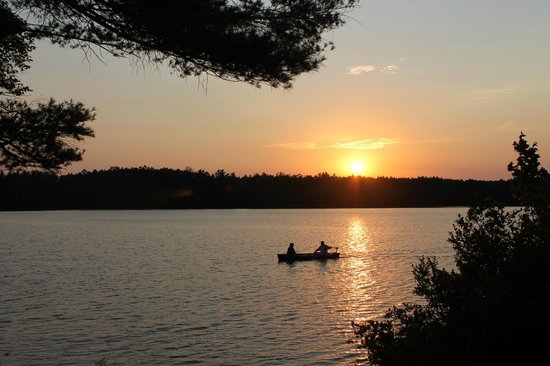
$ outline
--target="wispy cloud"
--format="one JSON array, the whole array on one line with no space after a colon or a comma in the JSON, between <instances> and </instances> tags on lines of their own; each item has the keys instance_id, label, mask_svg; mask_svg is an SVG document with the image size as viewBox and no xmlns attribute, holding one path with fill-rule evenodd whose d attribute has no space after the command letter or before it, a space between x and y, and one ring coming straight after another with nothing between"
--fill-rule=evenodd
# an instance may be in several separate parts
<instances>
[{"instance_id":1,"label":"wispy cloud","mask_svg":"<svg viewBox=\"0 0 550 366\"><path fill-rule=\"evenodd\" d=\"M309 142L294 142L289 143L281 143L265 145L265 147L274 148L278 148L290 150L312 150L319 149L319 148L315 143Z\"/></svg>"},{"instance_id":2,"label":"wispy cloud","mask_svg":"<svg viewBox=\"0 0 550 366\"><path fill-rule=\"evenodd\" d=\"M473 99L478 100L494 99L502 95L511 93L512 91L511 89L503 88L498 89L494 88L485 88L481 89L477 89L472 92Z\"/></svg>"},{"instance_id":3,"label":"wispy cloud","mask_svg":"<svg viewBox=\"0 0 550 366\"><path fill-rule=\"evenodd\" d=\"M400 142L400 140L395 138L382 138L378 139L365 139L346 142L332 144L331 146L332 148L343 149L366 150L381 149L391 145L396 144Z\"/></svg>"},{"instance_id":4,"label":"wispy cloud","mask_svg":"<svg viewBox=\"0 0 550 366\"><path fill-rule=\"evenodd\" d=\"M358 75L362 73L368 73L373 71L377 68L373 65L360 65L356 66L348 67L346 74L351 75Z\"/></svg>"},{"instance_id":5,"label":"wispy cloud","mask_svg":"<svg viewBox=\"0 0 550 366\"><path fill-rule=\"evenodd\" d=\"M383 66L379 66L371 64L367 64L347 67L346 75L358 75L364 73L368 73L372 72L376 70L382 73L390 74L394 74L399 72L400 68L399 64L403 63L405 60L405 58L399 58L395 63L391 64L387 64Z\"/></svg>"},{"instance_id":6,"label":"wispy cloud","mask_svg":"<svg viewBox=\"0 0 550 366\"><path fill-rule=\"evenodd\" d=\"M511 120L502 124L497 127L498 130L506 130L514 128L515 130L515 122Z\"/></svg>"},{"instance_id":7,"label":"wispy cloud","mask_svg":"<svg viewBox=\"0 0 550 366\"><path fill-rule=\"evenodd\" d=\"M457 143L463 141L463 139L451 138L433 138L435 139L419 140L410 140L406 142L409 144L421 145L434 144L446 144Z\"/></svg>"},{"instance_id":8,"label":"wispy cloud","mask_svg":"<svg viewBox=\"0 0 550 366\"><path fill-rule=\"evenodd\" d=\"M400 140L395 138L381 138L379 139L365 139L321 145L311 142L303 142L281 143L266 145L264 147L274 148L278 148L290 150L314 150L337 149L367 150L377 149L381 149L400 142Z\"/></svg>"},{"instance_id":9,"label":"wispy cloud","mask_svg":"<svg viewBox=\"0 0 550 366\"><path fill-rule=\"evenodd\" d=\"M399 68L400 67L394 64L391 64L386 66L381 69L381 72L386 73L394 74L398 72Z\"/></svg>"}]
</instances>

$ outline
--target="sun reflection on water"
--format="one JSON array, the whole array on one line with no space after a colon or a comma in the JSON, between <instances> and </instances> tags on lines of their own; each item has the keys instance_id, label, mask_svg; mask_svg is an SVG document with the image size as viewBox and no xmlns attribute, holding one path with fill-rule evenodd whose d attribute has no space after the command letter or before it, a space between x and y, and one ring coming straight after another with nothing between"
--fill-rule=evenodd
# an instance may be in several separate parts
<instances>
[{"instance_id":1,"label":"sun reflection on water","mask_svg":"<svg viewBox=\"0 0 550 366\"><path fill-rule=\"evenodd\" d=\"M368 289L374 285L374 280L371 274L371 262L369 253L371 238L370 232L364 220L360 218L353 218L349 223L347 229L347 236L344 251L344 260L341 262L343 267L341 282L342 290L341 294L343 302L346 304L346 315L353 320L364 320L366 315L362 314L365 310L365 304L372 301L371 296Z\"/></svg>"},{"instance_id":2,"label":"sun reflection on water","mask_svg":"<svg viewBox=\"0 0 550 366\"><path fill-rule=\"evenodd\" d=\"M370 239L369 231L367 227L361 219L357 218L351 220L348 229L348 240L349 248L355 252L365 252L368 247L367 245Z\"/></svg>"},{"instance_id":3,"label":"sun reflection on water","mask_svg":"<svg viewBox=\"0 0 550 366\"><path fill-rule=\"evenodd\" d=\"M350 321L362 321L372 317L369 310L373 307L368 305L376 300L372 298L371 289L375 283L371 271L371 234L366 220L360 217L352 217L341 234L340 249L342 253L342 258L339 262L338 280L333 283L333 287L337 287L338 298L335 302L339 304L340 330L344 338L354 342L357 340L353 338L353 329ZM364 365L365 350L357 347L346 348L347 355L353 360L356 365Z\"/></svg>"}]
</instances>

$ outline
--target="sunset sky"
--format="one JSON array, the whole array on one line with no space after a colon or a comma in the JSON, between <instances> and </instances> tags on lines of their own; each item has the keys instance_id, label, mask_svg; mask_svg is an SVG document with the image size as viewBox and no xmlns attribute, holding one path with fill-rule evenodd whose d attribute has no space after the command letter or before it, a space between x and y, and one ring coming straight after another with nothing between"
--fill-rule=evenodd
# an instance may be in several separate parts
<instances>
[{"instance_id":1,"label":"sunset sky","mask_svg":"<svg viewBox=\"0 0 550 366\"><path fill-rule=\"evenodd\" d=\"M522 130L530 141L538 141L543 163L550 162L550 0L364 0L351 12L346 26L324 36L337 45L319 72L301 75L290 90L263 88L218 80L212 77L182 79L170 74L168 70L126 59L116 59L105 54L102 60L86 60L81 50L62 49L42 42L37 46L32 67L23 77L33 90L32 99L74 99L97 109L97 120L91 124L97 136L86 141L84 160L69 167L65 172L139 166L203 169L212 172L220 169L240 175L262 173L316 174L320 172L346 176L355 173L350 169L355 162L356 172L364 175L401 177L438 176L448 178L500 179L510 177L505 167L515 156L511 145Z\"/></svg>"}]
</instances>

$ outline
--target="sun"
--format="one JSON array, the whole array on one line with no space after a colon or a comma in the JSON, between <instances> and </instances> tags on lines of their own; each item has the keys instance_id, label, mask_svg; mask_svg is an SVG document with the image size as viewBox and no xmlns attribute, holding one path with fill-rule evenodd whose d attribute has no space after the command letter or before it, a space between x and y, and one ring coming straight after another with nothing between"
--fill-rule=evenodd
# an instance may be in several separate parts
<instances>
[{"instance_id":1,"label":"sun","mask_svg":"<svg viewBox=\"0 0 550 366\"><path fill-rule=\"evenodd\" d=\"M355 175L359 175L363 174L365 170L364 163L360 161L353 161L350 166L350 171Z\"/></svg>"}]
</instances>

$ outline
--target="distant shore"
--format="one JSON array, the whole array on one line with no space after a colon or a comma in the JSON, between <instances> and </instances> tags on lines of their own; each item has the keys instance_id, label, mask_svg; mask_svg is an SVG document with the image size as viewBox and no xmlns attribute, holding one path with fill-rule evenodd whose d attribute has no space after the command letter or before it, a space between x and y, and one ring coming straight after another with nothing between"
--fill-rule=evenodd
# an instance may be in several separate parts
<instances>
[{"instance_id":1,"label":"distant shore","mask_svg":"<svg viewBox=\"0 0 550 366\"><path fill-rule=\"evenodd\" d=\"M511 207L517 204L510 190L510 182L504 180L492 181L447 179L435 177L402 178L380 177L375 178L358 176L340 177L323 173L313 176L279 174L275 175L261 174L239 177L234 174L220 170L213 174L204 171L142 168L118 168L58 176L44 173L31 173L0 175L0 210L8 211L29 210L110 210L139 209L221 209L300 208L395 208L463 206L481 204L489 199Z\"/></svg>"}]
</instances>

